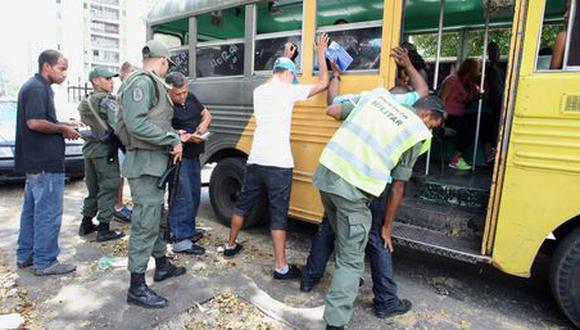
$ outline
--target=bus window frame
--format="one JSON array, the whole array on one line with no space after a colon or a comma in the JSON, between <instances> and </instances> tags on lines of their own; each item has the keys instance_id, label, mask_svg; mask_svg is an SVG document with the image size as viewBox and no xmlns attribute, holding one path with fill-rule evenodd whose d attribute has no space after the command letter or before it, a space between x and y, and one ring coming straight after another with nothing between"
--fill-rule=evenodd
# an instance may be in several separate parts
<instances>
[{"instance_id":1,"label":"bus window frame","mask_svg":"<svg viewBox=\"0 0 580 330\"><path fill-rule=\"evenodd\" d=\"M197 81L203 81L244 78L247 74L246 70L245 59L242 63L242 74L236 75L211 76L205 77L198 77L196 72L197 68L197 54L198 50L218 46L237 44L242 44L244 48L244 59L245 57L246 49L248 38L253 38L253 35L248 36L245 28L248 24L248 10L253 10L255 13L255 8L254 4L248 4L244 5L241 5L223 8L223 10L238 7L245 7L244 26L244 37L240 38L233 38L199 42L197 39L199 32L196 28L196 34L194 37L196 41L195 46L190 48L190 61L191 59L191 51L195 51L195 61L193 65L194 73L193 75L190 71L190 75ZM197 25L199 16L208 13L199 13L199 14L191 16L195 18L196 23ZM255 24L255 15L250 15L251 23ZM252 48L254 43L252 40ZM253 48L252 53L253 55Z\"/></svg>"},{"instance_id":2,"label":"bus window frame","mask_svg":"<svg viewBox=\"0 0 580 330\"><path fill-rule=\"evenodd\" d=\"M320 27L317 26L315 30L315 35L321 33L326 33L347 31L358 30L369 28L382 28L384 18L380 20L365 21L361 22L350 23L335 25L331 25ZM361 69L353 70L348 70L340 74L343 75L379 75L382 62L377 69L371 69L365 70ZM313 69L313 75L318 75L319 71ZM381 40L381 44L384 42ZM383 51L381 48L381 52ZM381 37L382 40L382 34Z\"/></svg>"},{"instance_id":3,"label":"bus window frame","mask_svg":"<svg viewBox=\"0 0 580 330\"><path fill-rule=\"evenodd\" d=\"M179 47L187 46L185 43L186 36L182 36L181 34L177 33L168 32L161 30L157 31L153 31L152 39L154 39L156 34L172 36L178 38L181 44L181 46Z\"/></svg>"},{"instance_id":4,"label":"bus window frame","mask_svg":"<svg viewBox=\"0 0 580 330\"><path fill-rule=\"evenodd\" d=\"M538 66L540 58L539 52L542 46L542 32L546 23L554 23L564 21L562 20L545 20L547 1L544 1L542 12L542 24L537 37L537 47L536 45L534 68L533 72L541 74L558 73L575 73L580 72L580 66L567 66L572 35L573 25L575 19L575 15L580 14L580 8L577 8L578 1L574 0L571 0L569 22L571 22L567 28L567 33L565 45L564 56L561 69L538 69Z\"/></svg>"},{"instance_id":5,"label":"bus window frame","mask_svg":"<svg viewBox=\"0 0 580 330\"><path fill-rule=\"evenodd\" d=\"M255 49L256 41L275 39L279 38L288 37L300 37L301 42L298 51L303 53L304 45L304 40L305 26L304 22L306 19L306 15L304 3L302 5L302 25L300 30L293 30L277 32L257 34L258 19L259 19L257 11L258 9L256 4L254 7L254 16L253 29L252 42L251 71L249 74L250 76L254 75L259 76L267 76L272 74L272 70L255 70ZM303 59L301 55L299 66L299 71L297 75L299 77L301 77L303 73Z\"/></svg>"},{"instance_id":6,"label":"bus window frame","mask_svg":"<svg viewBox=\"0 0 580 330\"><path fill-rule=\"evenodd\" d=\"M271 75L272 71L270 70L255 70L255 45L256 41L270 40L282 38L287 37L300 37L301 43L299 50L303 49L303 45L302 30L291 30L289 31L277 32L264 34L260 34L255 36L254 41L254 50L252 53L252 74L259 76L267 75ZM298 73L298 77L302 75L302 58L299 65L300 69Z\"/></svg>"}]
</instances>

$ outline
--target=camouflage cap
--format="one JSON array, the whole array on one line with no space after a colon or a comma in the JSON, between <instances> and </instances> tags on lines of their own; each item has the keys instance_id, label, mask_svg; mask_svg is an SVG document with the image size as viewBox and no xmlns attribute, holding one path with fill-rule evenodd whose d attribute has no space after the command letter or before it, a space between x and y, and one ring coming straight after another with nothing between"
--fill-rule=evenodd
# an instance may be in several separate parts
<instances>
[{"instance_id":1,"label":"camouflage cap","mask_svg":"<svg viewBox=\"0 0 580 330\"><path fill-rule=\"evenodd\" d=\"M157 40L151 40L146 43L142 50L143 59L150 58L167 58L169 62L171 62L175 66L175 62L171 59L171 55L168 48L161 42Z\"/></svg>"},{"instance_id":2,"label":"camouflage cap","mask_svg":"<svg viewBox=\"0 0 580 330\"><path fill-rule=\"evenodd\" d=\"M110 78L119 76L118 75L118 73L112 71L104 67L96 67L92 70L91 70L88 77L90 81L98 77Z\"/></svg>"}]
</instances>

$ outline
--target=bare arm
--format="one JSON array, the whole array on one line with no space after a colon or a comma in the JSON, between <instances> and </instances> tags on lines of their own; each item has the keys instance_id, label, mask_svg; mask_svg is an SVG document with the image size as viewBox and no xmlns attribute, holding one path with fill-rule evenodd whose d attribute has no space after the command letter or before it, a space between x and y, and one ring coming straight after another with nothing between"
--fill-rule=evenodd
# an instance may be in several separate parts
<instances>
[{"instance_id":1,"label":"bare arm","mask_svg":"<svg viewBox=\"0 0 580 330\"><path fill-rule=\"evenodd\" d=\"M342 105L340 104L334 104L327 107L327 109L326 114L331 117L338 121L342 120Z\"/></svg>"},{"instance_id":2,"label":"bare arm","mask_svg":"<svg viewBox=\"0 0 580 330\"><path fill-rule=\"evenodd\" d=\"M410 79L411 84L420 97L428 96L429 92L428 84L423 78L419 72L414 68L408 56L408 51L401 47L395 47L391 52L391 56L395 61L397 65L405 69Z\"/></svg>"},{"instance_id":3,"label":"bare arm","mask_svg":"<svg viewBox=\"0 0 580 330\"><path fill-rule=\"evenodd\" d=\"M558 34L553 47L553 52L550 67L550 69L558 70L563 68L563 59L565 50L565 46L567 33L563 31Z\"/></svg>"},{"instance_id":4,"label":"bare arm","mask_svg":"<svg viewBox=\"0 0 580 330\"><path fill-rule=\"evenodd\" d=\"M201 113L201 117L202 117L201 121L196 130L198 134L204 134L209 126L211 122L212 118L211 114L207 108L204 108Z\"/></svg>"},{"instance_id":5,"label":"bare arm","mask_svg":"<svg viewBox=\"0 0 580 330\"><path fill-rule=\"evenodd\" d=\"M74 127L67 124L61 124L63 123L56 124L44 119L30 119L26 121L26 123L29 129L33 131L45 134L62 134L65 138L70 139L76 139L80 137L80 135L74 128Z\"/></svg>"},{"instance_id":6,"label":"bare arm","mask_svg":"<svg viewBox=\"0 0 580 330\"><path fill-rule=\"evenodd\" d=\"M391 253L395 250L392 243L392 230L394 219L403 199L404 195L405 181L394 180L390 188L387 199L386 206L386 211L383 224L382 231L382 237L384 241L384 247L389 249Z\"/></svg>"},{"instance_id":7,"label":"bare arm","mask_svg":"<svg viewBox=\"0 0 580 330\"><path fill-rule=\"evenodd\" d=\"M329 38L327 34L322 34L318 39L316 46L319 64L319 81L313 85L311 90L308 96L311 97L322 92L327 89L329 81L328 69L325 62L325 54L327 47L328 49Z\"/></svg>"},{"instance_id":8,"label":"bare arm","mask_svg":"<svg viewBox=\"0 0 580 330\"><path fill-rule=\"evenodd\" d=\"M333 75L329 83L327 95L327 104L328 106L332 105L334 99L339 93L340 71L338 67L335 63L332 63Z\"/></svg>"}]
</instances>

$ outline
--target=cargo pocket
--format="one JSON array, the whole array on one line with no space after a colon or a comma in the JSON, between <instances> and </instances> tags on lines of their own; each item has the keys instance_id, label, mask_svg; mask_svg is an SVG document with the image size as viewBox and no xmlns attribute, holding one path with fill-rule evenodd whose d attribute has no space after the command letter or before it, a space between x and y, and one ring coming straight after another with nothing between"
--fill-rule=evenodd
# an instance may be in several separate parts
<instances>
[{"instance_id":1,"label":"cargo pocket","mask_svg":"<svg viewBox=\"0 0 580 330\"><path fill-rule=\"evenodd\" d=\"M358 215L348 216L349 228L349 240L357 250L361 251L365 249L372 220L369 213L368 219L362 216L357 214Z\"/></svg>"}]
</instances>

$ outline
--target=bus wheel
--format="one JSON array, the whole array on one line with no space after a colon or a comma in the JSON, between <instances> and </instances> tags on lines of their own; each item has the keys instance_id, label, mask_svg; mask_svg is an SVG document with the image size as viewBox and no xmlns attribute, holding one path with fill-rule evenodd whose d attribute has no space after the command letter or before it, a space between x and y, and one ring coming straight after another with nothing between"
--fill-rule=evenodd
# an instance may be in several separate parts
<instances>
[{"instance_id":1,"label":"bus wheel","mask_svg":"<svg viewBox=\"0 0 580 330\"><path fill-rule=\"evenodd\" d=\"M564 240L559 244L553 257L550 274L550 282L553 294L560 307L571 321L578 327L580 327L580 227L578 227L564 238Z\"/></svg>"},{"instance_id":2,"label":"bus wheel","mask_svg":"<svg viewBox=\"0 0 580 330\"><path fill-rule=\"evenodd\" d=\"M246 167L246 163L244 159L236 157L231 157L219 161L212 173L210 179L209 188L210 200L214 211L218 219L225 225L229 227L232 214L236 203L239 198L243 184ZM265 219L267 204L266 194L254 200L253 206L244 219L244 228L255 226L261 223Z\"/></svg>"}]
</instances>

